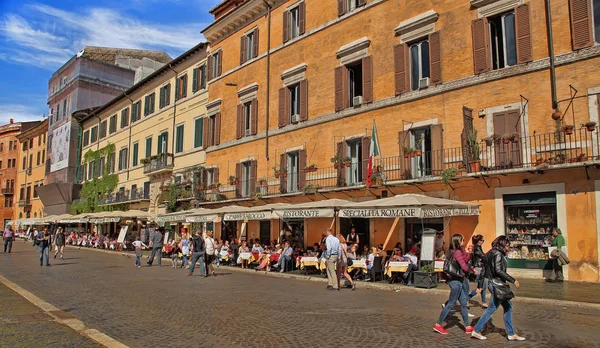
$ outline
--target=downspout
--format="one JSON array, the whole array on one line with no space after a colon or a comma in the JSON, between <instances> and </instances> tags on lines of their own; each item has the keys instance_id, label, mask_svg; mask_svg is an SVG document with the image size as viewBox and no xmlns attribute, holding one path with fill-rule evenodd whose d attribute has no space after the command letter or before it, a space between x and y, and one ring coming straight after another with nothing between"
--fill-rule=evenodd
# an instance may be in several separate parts
<instances>
[{"instance_id":1,"label":"downspout","mask_svg":"<svg viewBox=\"0 0 600 348\"><path fill-rule=\"evenodd\" d=\"M266 74L266 108L265 106L266 113L265 142L265 154L267 162L269 161L269 125L270 103L270 59L271 37L271 13L272 7L267 0L263 0L267 7L268 24L267 33L267 39Z\"/></svg>"},{"instance_id":2,"label":"downspout","mask_svg":"<svg viewBox=\"0 0 600 348\"><path fill-rule=\"evenodd\" d=\"M99 150L100 134L99 135L100 131L101 118L99 116L95 115L94 115L98 120L98 125L97 142L97 151Z\"/></svg>"},{"instance_id":3,"label":"downspout","mask_svg":"<svg viewBox=\"0 0 600 348\"><path fill-rule=\"evenodd\" d=\"M176 136L175 132L176 118L176 111L177 95L174 96L173 109L174 113L173 117L172 128L172 150L173 160L174 162L175 150L175 141ZM169 63L168 68L175 73L175 85L177 85L177 74L178 74L172 67L172 63Z\"/></svg>"},{"instance_id":4,"label":"downspout","mask_svg":"<svg viewBox=\"0 0 600 348\"><path fill-rule=\"evenodd\" d=\"M548 43L548 50L550 62L550 73L552 101L552 109L558 112L558 103L556 83L555 57L554 53L553 42L553 33L552 26L551 9L550 0L545 0L546 14L547 37Z\"/></svg>"},{"instance_id":5,"label":"downspout","mask_svg":"<svg viewBox=\"0 0 600 348\"><path fill-rule=\"evenodd\" d=\"M128 119L129 128L129 132L128 157L127 176L127 181L129 181L130 175L130 165L129 167L131 152L132 152L131 143L132 130L131 117L131 113L133 104L133 100L127 95L126 91L124 91L124 96L128 99L129 99L131 103L130 106L130 111L128 115L129 121Z\"/></svg>"}]
</instances>

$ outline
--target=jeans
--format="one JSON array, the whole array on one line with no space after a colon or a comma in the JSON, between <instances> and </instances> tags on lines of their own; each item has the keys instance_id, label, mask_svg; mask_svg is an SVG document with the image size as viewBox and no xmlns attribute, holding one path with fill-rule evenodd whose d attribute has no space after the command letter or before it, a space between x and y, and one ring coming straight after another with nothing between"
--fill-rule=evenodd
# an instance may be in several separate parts
<instances>
[{"instance_id":1,"label":"jeans","mask_svg":"<svg viewBox=\"0 0 600 348\"><path fill-rule=\"evenodd\" d=\"M441 313L437 323L441 325L445 320L450 311L457 301L459 301L461 305L461 313L465 326L470 326L468 315L468 308L467 310L469 287L469 283L466 278L462 280L452 280L448 281L448 285L451 289L449 299L446 303Z\"/></svg>"},{"instance_id":2,"label":"jeans","mask_svg":"<svg viewBox=\"0 0 600 348\"><path fill-rule=\"evenodd\" d=\"M158 258L157 258L159 267L161 265L162 253L162 247L157 247L159 248L152 248L152 250L150 258L148 262L149 265L152 265L156 253L157 254L158 252Z\"/></svg>"},{"instance_id":3,"label":"jeans","mask_svg":"<svg viewBox=\"0 0 600 348\"><path fill-rule=\"evenodd\" d=\"M504 321L506 329L508 336L511 336L515 334L515 332L512 321L512 313L513 309L512 304L510 300L506 300L502 301L494 297L494 293L492 285L488 281L488 288L491 294L491 298L489 302L489 306L483 314L478 321L475 326L474 331L480 334L484 328L486 324L491 318L494 314L500 305L502 305L504 312Z\"/></svg>"},{"instance_id":4,"label":"jeans","mask_svg":"<svg viewBox=\"0 0 600 348\"><path fill-rule=\"evenodd\" d=\"M486 287L487 279L484 278L482 281L482 286L481 295L482 303L486 303ZM470 299L476 296L477 292L477 286L469 295L469 299ZM481 273L476 276L476 281L479 283L481 275Z\"/></svg>"},{"instance_id":5,"label":"jeans","mask_svg":"<svg viewBox=\"0 0 600 348\"><path fill-rule=\"evenodd\" d=\"M8 247L8 252L10 253L12 249L13 239L11 238L5 238L4 241L4 252L6 253Z\"/></svg>"},{"instance_id":6,"label":"jeans","mask_svg":"<svg viewBox=\"0 0 600 348\"><path fill-rule=\"evenodd\" d=\"M188 262L187 255L183 254L182 259L182 267L186 266L185 267L189 266L188 265Z\"/></svg>"},{"instance_id":7,"label":"jeans","mask_svg":"<svg viewBox=\"0 0 600 348\"><path fill-rule=\"evenodd\" d=\"M331 255L327 261L327 268L328 286L332 286L335 290L339 288L339 282L337 276L337 267L338 255Z\"/></svg>"},{"instance_id":8,"label":"jeans","mask_svg":"<svg viewBox=\"0 0 600 348\"><path fill-rule=\"evenodd\" d=\"M204 254L203 252L193 252L192 254L190 267L189 270L189 274L193 274L196 264L197 261L201 262L200 263L200 276L205 276Z\"/></svg>"},{"instance_id":9,"label":"jeans","mask_svg":"<svg viewBox=\"0 0 600 348\"><path fill-rule=\"evenodd\" d=\"M281 255L281 256L278 261L277 265L280 270L283 270L283 272L286 272L286 267L287 263L291 260L291 257L286 255Z\"/></svg>"},{"instance_id":10,"label":"jeans","mask_svg":"<svg viewBox=\"0 0 600 348\"><path fill-rule=\"evenodd\" d=\"M40 256L40 265L43 265L43 259L45 255L46 265L50 264L49 263L49 248L47 247L41 247L39 248Z\"/></svg>"},{"instance_id":11,"label":"jeans","mask_svg":"<svg viewBox=\"0 0 600 348\"><path fill-rule=\"evenodd\" d=\"M141 255L136 255L136 259L135 264L137 266L141 266Z\"/></svg>"}]
</instances>

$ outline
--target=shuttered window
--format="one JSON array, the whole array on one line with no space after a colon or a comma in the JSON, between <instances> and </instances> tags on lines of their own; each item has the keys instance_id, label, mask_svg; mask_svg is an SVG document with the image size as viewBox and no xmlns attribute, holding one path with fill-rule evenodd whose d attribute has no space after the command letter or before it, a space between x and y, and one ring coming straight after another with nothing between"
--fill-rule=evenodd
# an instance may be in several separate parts
<instances>
[{"instance_id":1,"label":"shuttered window","mask_svg":"<svg viewBox=\"0 0 600 348\"><path fill-rule=\"evenodd\" d=\"M184 148L184 125L182 124L183 125L178 125L176 128L176 145L175 152L178 153L183 152Z\"/></svg>"},{"instance_id":2,"label":"shuttered window","mask_svg":"<svg viewBox=\"0 0 600 348\"><path fill-rule=\"evenodd\" d=\"M600 1L596 0L570 0L569 3L570 8L572 44L574 50L585 48L593 45L595 34L595 41L600 43Z\"/></svg>"},{"instance_id":3,"label":"shuttered window","mask_svg":"<svg viewBox=\"0 0 600 348\"><path fill-rule=\"evenodd\" d=\"M178 100L187 97L187 74L185 75L180 77L176 79L176 91L175 96L177 101Z\"/></svg>"},{"instance_id":4,"label":"shuttered window","mask_svg":"<svg viewBox=\"0 0 600 348\"><path fill-rule=\"evenodd\" d=\"M197 148L202 147L203 143L203 135L204 131L203 127L204 123L204 118L197 118L194 122L195 126L194 133L194 148Z\"/></svg>"},{"instance_id":5,"label":"shuttered window","mask_svg":"<svg viewBox=\"0 0 600 348\"><path fill-rule=\"evenodd\" d=\"M132 103L131 118L131 123L133 123L141 119L141 100L133 104Z\"/></svg>"},{"instance_id":6,"label":"shuttered window","mask_svg":"<svg viewBox=\"0 0 600 348\"><path fill-rule=\"evenodd\" d=\"M222 51L220 51L213 53L208 59L208 73L207 73L209 81L220 76L222 72Z\"/></svg>"},{"instance_id":7,"label":"shuttered window","mask_svg":"<svg viewBox=\"0 0 600 348\"><path fill-rule=\"evenodd\" d=\"M241 37L240 60L240 64L242 64L249 60L250 60L258 56L259 31L260 30L256 29L255 30Z\"/></svg>"},{"instance_id":8,"label":"shuttered window","mask_svg":"<svg viewBox=\"0 0 600 348\"><path fill-rule=\"evenodd\" d=\"M111 116L109 120L109 134L115 133L117 129L116 123L117 121L117 115L115 114L116 115Z\"/></svg>"},{"instance_id":9,"label":"shuttered window","mask_svg":"<svg viewBox=\"0 0 600 348\"><path fill-rule=\"evenodd\" d=\"M159 154L163 153L167 153L168 143L168 132L163 132L158 136L157 143L157 153Z\"/></svg>"},{"instance_id":10,"label":"shuttered window","mask_svg":"<svg viewBox=\"0 0 600 348\"><path fill-rule=\"evenodd\" d=\"M336 68L335 73L335 108L337 112L351 106L359 106L365 103L369 103L373 101L373 71L372 57L368 56L358 62Z\"/></svg>"},{"instance_id":11,"label":"shuttered window","mask_svg":"<svg viewBox=\"0 0 600 348\"><path fill-rule=\"evenodd\" d=\"M101 139L105 137L106 137L107 131L107 121L105 120L100 123L99 138Z\"/></svg>"},{"instance_id":12,"label":"shuttered window","mask_svg":"<svg viewBox=\"0 0 600 348\"><path fill-rule=\"evenodd\" d=\"M155 93L153 92L145 97L144 104L144 116L147 116L155 112Z\"/></svg>"},{"instance_id":13,"label":"shuttered window","mask_svg":"<svg viewBox=\"0 0 600 348\"><path fill-rule=\"evenodd\" d=\"M128 149L126 148L124 148L119 151L119 162L118 169L120 170L127 169L128 167Z\"/></svg>"},{"instance_id":14,"label":"shuttered window","mask_svg":"<svg viewBox=\"0 0 600 348\"><path fill-rule=\"evenodd\" d=\"M206 65L203 65L199 67L194 69L192 74L193 78L192 85L192 93L194 93L200 90L206 89Z\"/></svg>"},{"instance_id":15,"label":"shuttered window","mask_svg":"<svg viewBox=\"0 0 600 348\"><path fill-rule=\"evenodd\" d=\"M134 167L138 165L139 160L138 156L139 150L139 142L138 144L137 142L133 144L132 153L132 166Z\"/></svg>"},{"instance_id":16,"label":"shuttered window","mask_svg":"<svg viewBox=\"0 0 600 348\"><path fill-rule=\"evenodd\" d=\"M87 130L83 133L83 145L84 147L88 145L90 141L90 132L91 131Z\"/></svg>"},{"instance_id":17,"label":"shuttered window","mask_svg":"<svg viewBox=\"0 0 600 348\"><path fill-rule=\"evenodd\" d=\"M306 7L304 1L302 1L296 6L283 13L283 43L300 36L305 33L306 13Z\"/></svg>"},{"instance_id":18,"label":"shuttered window","mask_svg":"<svg viewBox=\"0 0 600 348\"><path fill-rule=\"evenodd\" d=\"M121 128L124 128L128 126L129 122L129 108L126 108L121 111Z\"/></svg>"},{"instance_id":19,"label":"shuttered window","mask_svg":"<svg viewBox=\"0 0 600 348\"><path fill-rule=\"evenodd\" d=\"M409 48L410 58L410 76L411 74L410 82L411 90L417 90L420 88L424 88L428 87L428 82L430 75L430 63L429 40L425 39L412 44Z\"/></svg>"},{"instance_id":20,"label":"shuttered window","mask_svg":"<svg viewBox=\"0 0 600 348\"><path fill-rule=\"evenodd\" d=\"M160 93L159 108L161 109L165 107L166 106L170 105L170 97L171 85L170 83L166 85L162 87L161 86L159 93Z\"/></svg>"},{"instance_id":21,"label":"shuttered window","mask_svg":"<svg viewBox=\"0 0 600 348\"><path fill-rule=\"evenodd\" d=\"M150 137L148 138L146 138L145 147L145 157L147 158L151 157L152 153L152 138Z\"/></svg>"}]
</instances>

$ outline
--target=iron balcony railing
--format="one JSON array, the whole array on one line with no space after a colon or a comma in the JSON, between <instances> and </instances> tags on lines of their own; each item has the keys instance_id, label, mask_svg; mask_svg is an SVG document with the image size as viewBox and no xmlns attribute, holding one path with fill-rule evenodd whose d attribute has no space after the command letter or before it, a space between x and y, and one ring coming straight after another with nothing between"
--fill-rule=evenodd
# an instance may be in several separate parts
<instances>
[{"instance_id":1,"label":"iron balcony railing","mask_svg":"<svg viewBox=\"0 0 600 348\"><path fill-rule=\"evenodd\" d=\"M167 153L163 153L143 159L142 162L144 165L144 174L149 174L165 170L172 170L174 166L174 158L173 154Z\"/></svg>"},{"instance_id":2,"label":"iron balcony railing","mask_svg":"<svg viewBox=\"0 0 600 348\"><path fill-rule=\"evenodd\" d=\"M14 195L14 187L6 187L1 189L1 193L4 195Z\"/></svg>"},{"instance_id":3,"label":"iron balcony railing","mask_svg":"<svg viewBox=\"0 0 600 348\"><path fill-rule=\"evenodd\" d=\"M149 199L149 194L141 190L128 193L122 192L117 192L113 194L109 194L108 196L102 196L98 198L98 204L101 205L122 203L126 203L140 200Z\"/></svg>"},{"instance_id":4,"label":"iron balcony railing","mask_svg":"<svg viewBox=\"0 0 600 348\"><path fill-rule=\"evenodd\" d=\"M19 200L18 203L18 207L23 208L29 207L31 206L31 202L30 199L26 199L24 200Z\"/></svg>"}]
</instances>

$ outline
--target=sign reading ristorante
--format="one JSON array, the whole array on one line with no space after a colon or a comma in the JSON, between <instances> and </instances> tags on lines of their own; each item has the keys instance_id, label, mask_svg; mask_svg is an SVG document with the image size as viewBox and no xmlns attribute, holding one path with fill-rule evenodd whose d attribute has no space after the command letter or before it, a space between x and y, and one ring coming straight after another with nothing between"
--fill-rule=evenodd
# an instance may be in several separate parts
<instances>
[{"instance_id":1,"label":"sign reading ristorante","mask_svg":"<svg viewBox=\"0 0 600 348\"><path fill-rule=\"evenodd\" d=\"M282 218L313 218L334 217L334 209L330 208L331 209L306 209L284 210L276 210L273 212L275 216Z\"/></svg>"}]
</instances>

